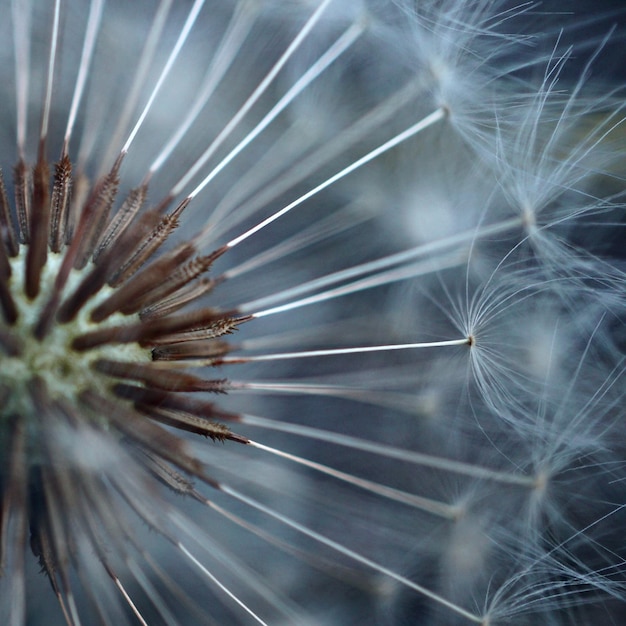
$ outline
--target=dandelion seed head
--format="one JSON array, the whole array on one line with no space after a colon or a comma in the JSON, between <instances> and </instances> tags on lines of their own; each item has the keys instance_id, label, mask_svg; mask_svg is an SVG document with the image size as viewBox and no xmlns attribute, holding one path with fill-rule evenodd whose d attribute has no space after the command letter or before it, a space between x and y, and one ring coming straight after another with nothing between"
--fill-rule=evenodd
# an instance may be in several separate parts
<instances>
[{"instance_id":1,"label":"dandelion seed head","mask_svg":"<svg viewBox=\"0 0 626 626\"><path fill-rule=\"evenodd\" d=\"M0 566L0 622L18 626L31 623L172 624L470 624L591 623L623 597L623 547L617 522L623 505L623 437L622 265L600 235L620 222L623 181L615 174L622 149L620 89L601 90L589 71L603 44L574 83L565 68L578 57L543 14L536 4L485 0L354 0L121 2L4 2L8 19L0 23L2 94L0 216Z\"/></svg>"}]
</instances>

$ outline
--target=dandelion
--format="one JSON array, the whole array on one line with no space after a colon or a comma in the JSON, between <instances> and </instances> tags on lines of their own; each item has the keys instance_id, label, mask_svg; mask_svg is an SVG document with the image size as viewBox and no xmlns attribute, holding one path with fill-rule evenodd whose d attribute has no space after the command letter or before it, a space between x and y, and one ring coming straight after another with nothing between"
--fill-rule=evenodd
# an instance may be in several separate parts
<instances>
[{"instance_id":1,"label":"dandelion","mask_svg":"<svg viewBox=\"0 0 626 626\"><path fill-rule=\"evenodd\" d=\"M239 2L42 3L4 3L2 166L0 181L0 615L6 624L321 624L378 623L471 624L580 623L603 612L617 616L622 599L623 549L616 527L623 514L623 444L617 440L623 414L623 275L619 261L582 231L622 208L613 164L619 156L622 111L616 90L583 98L582 88L597 89L588 74L609 41L599 41L581 79L564 96L556 86L573 50L562 51L559 36L544 55L541 36L526 31L536 7L495 2ZM540 87L533 87L532 69L543 71Z\"/></svg>"}]
</instances>

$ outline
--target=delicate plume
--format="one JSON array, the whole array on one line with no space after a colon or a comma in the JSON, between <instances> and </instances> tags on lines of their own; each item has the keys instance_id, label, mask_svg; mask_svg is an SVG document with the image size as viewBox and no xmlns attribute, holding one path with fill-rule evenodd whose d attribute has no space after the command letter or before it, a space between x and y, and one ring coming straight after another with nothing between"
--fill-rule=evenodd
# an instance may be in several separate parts
<instances>
[{"instance_id":1,"label":"delicate plume","mask_svg":"<svg viewBox=\"0 0 626 626\"><path fill-rule=\"evenodd\" d=\"M614 74L594 73L624 35L611 25L621 14L584 21L541 13L540 5L483 0L403 0L51 1L1 0L0 261L0 623L12 626L284 624L501 625L620 623L624 616L625 449L624 440L624 92ZM587 30L579 46L567 41Z\"/></svg>"}]
</instances>

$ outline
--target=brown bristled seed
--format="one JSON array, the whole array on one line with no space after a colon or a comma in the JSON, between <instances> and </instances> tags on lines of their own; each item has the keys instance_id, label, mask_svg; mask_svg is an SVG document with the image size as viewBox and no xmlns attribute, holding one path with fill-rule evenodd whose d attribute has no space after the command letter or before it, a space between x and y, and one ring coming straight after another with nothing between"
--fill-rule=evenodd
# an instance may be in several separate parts
<instances>
[{"instance_id":1,"label":"brown bristled seed","mask_svg":"<svg viewBox=\"0 0 626 626\"><path fill-rule=\"evenodd\" d=\"M223 355L232 348L219 339L250 318L211 307L182 311L210 291L219 280L206 278L205 273L226 248L199 257L195 245L186 243L163 253L161 249L177 225L184 204L166 216L161 209L142 210L148 188L144 185L131 191L119 209L111 215L117 197L120 158L105 177L87 191L84 178L74 179L70 156L63 154L50 180L49 167L42 153L32 169L21 160L14 169L15 209L11 207L4 181L0 173L0 348L3 355L3 380L0 395L7 421L8 457L2 460L8 488L3 491L0 506L0 558L7 553L7 510L24 512L18 541L26 543L29 533L31 546L65 613L71 594L72 533L60 511L64 507L83 512L85 521L95 517L88 507L87 481L100 479L88 476L74 491L72 467L59 468L47 439L56 437L49 419L79 432L106 432L132 450L147 472L177 492L194 491L181 472L201 477L206 484L213 484L200 462L189 453L185 442L163 426L210 437L213 441L249 443L218 420L236 421L238 417L221 411L210 402L185 395L194 392L225 393L230 385L226 379L209 379L179 368L180 361L194 355ZM95 523L86 525L96 554L111 577L115 579ZM190 334L204 338L193 349L187 345ZM26 450L42 459L43 463L29 463ZM36 419L36 428L28 427Z\"/></svg>"}]
</instances>

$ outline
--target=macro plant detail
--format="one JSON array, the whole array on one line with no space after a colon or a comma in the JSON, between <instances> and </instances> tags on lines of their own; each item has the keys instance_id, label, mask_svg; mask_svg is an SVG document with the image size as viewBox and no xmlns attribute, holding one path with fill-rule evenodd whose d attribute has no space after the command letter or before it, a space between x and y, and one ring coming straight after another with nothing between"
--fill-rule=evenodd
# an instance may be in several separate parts
<instances>
[{"instance_id":1,"label":"macro plant detail","mask_svg":"<svg viewBox=\"0 0 626 626\"><path fill-rule=\"evenodd\" d=\"M0 162L0 623L13 625L420 624L471 625L620 623L624 618L624 273L624 92L609 64L621 42L624 11L564 14L548 4L477 0L300 0L146 1L0 0L1 103Z\"/></svg>"}]
</instances>

